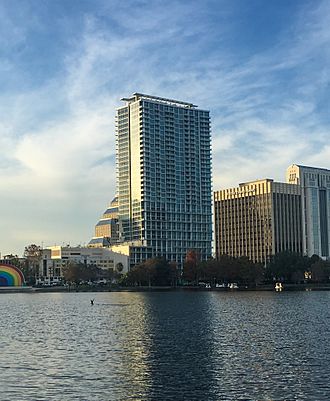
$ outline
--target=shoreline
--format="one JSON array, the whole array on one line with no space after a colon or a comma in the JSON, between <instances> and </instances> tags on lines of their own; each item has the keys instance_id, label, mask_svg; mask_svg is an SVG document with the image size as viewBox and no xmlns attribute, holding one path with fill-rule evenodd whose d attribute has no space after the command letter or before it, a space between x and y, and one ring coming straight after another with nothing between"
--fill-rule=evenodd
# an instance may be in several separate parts
<instances>
[{"instance_id":1,"label":"shoreline","mask_svg":"<svg viewBox=\"0 0 330 401\"><path fill-rule=\"evenodd\" d=\"M58 292L158 292L187 291L210 292L235 292L252 291L257 292L261 291L276 292L273 285L262 285L264 286L252 287L244 287L232 289L230 288L209 288L193 286L179 286L175 287L165 286L160 287L158 286L124 287L97 287L87 288L49 287L41 288L43 287L0 287L0 294L25 293L35 293ZM325 285L305 284L286 284L280 292L297 291L330 291L330 284Z\"/></svg>"},{"instance_id":2,"label":"shoreline","mask_svg":"<svg viewBox=\"0 0 330 401\"><path fill-rule=\"evenodd\" d=\"M102 287L84 288L52 287L0 287L0 294L17 293L48 293L65 292L69 293L84 292L171 292L184 291L207 292L226 292L230 293L235 292L259 292L261 291L276 292L273 285L262 285L264 286L252 287L243 287L235 289L225 288L209 288L194 286L179 286L175 287L167 286L157 286L125 287ZM296 291L330 291L330 284L323 285L309 284L310 285L302 284L286 284L281 292Z\"/></svg>"}]
</instances>

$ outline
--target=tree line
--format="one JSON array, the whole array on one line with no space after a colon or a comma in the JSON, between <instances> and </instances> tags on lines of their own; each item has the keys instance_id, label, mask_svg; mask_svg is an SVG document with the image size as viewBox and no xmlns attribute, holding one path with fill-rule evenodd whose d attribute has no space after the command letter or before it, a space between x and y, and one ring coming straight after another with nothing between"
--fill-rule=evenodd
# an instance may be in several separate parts
<instances>
[{"instance_id":1,"label":"tree line","mask_svg":"<svg viewBox=\"0 0 330 401\"><path fill-rule=\"evenodd\" d=\"M81 262L69 261L66 265L62 267L62 272L64 280L69 283L73 283L77 285L83 283L92 282L96 282L99 280L106 280L107 282L118 281L121 277L121 267L116 265L117 269L103 269L95 265L82 263Z\"/></svg>"},{"instance_id":2,"label":"tree line","mask_svg":"<svg viewBox=\"0 0 330 401\"><path fill-rule=\"evenodd\" d=\"M67 262L61 268L61 274L65 282L77 284L84 282L93 282L104 279L110 282L117 281L121 278L123 269L122 263L117 263L114 269L104 269L92 264L86 264L72 260ZM40 265L42 258L42 248L38 245L32 244L25 247L23 260L16 255L6 255L5 258L22 271L27 285L35 285L37 278L42 275L42 268Z\"/></svg>"},{"instance_id":3,"label":"tree line","mask_svg":"<svg viewBox=\"0 0 330 401\"><path fill-rule=\"evenodd\" d=\"M114 269L105 270L93 265L70 261L61 269L65 281L75 283L105 279L123 286L164 286L191 285L196 286L202 282L214 286L218 284L234 283L250 287L255 287L261 284L271 284L277 282L297 284L304 283L330 283L330 261L326 261L315 255L310 257L287 251L279 253L271 257L266 266L259 263L254 263L246 257L234 257L223 255L216 259L201 261L198 252L194 250L189 250L184 261L182 268L178 268L177 264L160 257L149 259L135 266L126 274L122 274L123 267L121 263L117 264ZM40 246L33 244L26 247L24 253L24 260L20 259L15 255L6 255L11 262L22 270L28 285L34 285L38 275L42 251Z\"/></svg>"},{"instance_id":4,"label":"tree line","mask_svg":"<svg viewBox=\"0 0 330 401\"><path fill-rule=\"evenodd\" d=\"M248 258L234 258L226 256L220 258L220 260L211 259L206 261L200 261L199 254L193 250L188 251L182 270L180 270L175 262L170 262L163 258L153 258L148 260L133 267L127 274L123 276L120 284L127 286L168 286L187 285L198 286L201 282L210 284L212 287L218 283L224 283L235 282L252 286L256 285L262 281L264 277L263 267L261 265L252 263Z\"/></svg>"},{"instance_id":5,"label":"tree line","mask_svg":"<svg viewBox=\"0 0 330 401\"><path fill-rule=\"evenodd\" d=\"M122 278L119 283L124 286L175 286L178 284L179 274L176 263L167 261L165 258L156 258L148 259L148 260L135 266L126 274Z\"/></svg>"},{"instance_id":6,"label":"tree line","mask_svg":"<svg viewBox=\"0 0 330 401\"><path fill-rule=\"evenodd\" d=\"M222 284L235 283L247 286L255 286L263 282L264 278L264 267L260 264L251 262L247 257L235 258L227 255L223 255L218 259L210 259L206 261L200 261L198 253L192 250L187 253L183 268L183 273L182 277L184 282L195 285L198 285L199 282L203 282L213 286L217 284Z\"/></svg>"},{"instance_id":7,"label":"tree line","mask_svg":"<svg viewBox=\"0 0 330 401\"><path fill-rule=\"evenodd\" d=\"M265 282L278 281L285 283L299 284L300 283L330 283L330 261L326 261L315 255L310 257L301 255L290 251L285 251L272 256L270 263L266 266L265 273Z\"/></svg>"},{"instance_id":8,"label":"tree line","mask_svg":"<svg viewBox=\"0 0 330 401\"><path fill-rule=\"evenodd\" d=\"M232 257L224 254L217 259L210 259L202 262L197 251L191 249L187 253L182 269L178 269L175 262L169 262L163 258L157 258L149 259L135 266L125 275L121 279L120 284L127 286L166 286L189 285L197 286L201 283L209 284L211 287L217 284L223 284L236 283L241 286L254 288L259 285L270 284L277 282L296 284L307 283L330 283L330 262L323 260L316 255L311 257L303 256L293 252L285 251L277 254L272 257L266 265L253 262L246 257Z\"/></svg>"}]
</instances>

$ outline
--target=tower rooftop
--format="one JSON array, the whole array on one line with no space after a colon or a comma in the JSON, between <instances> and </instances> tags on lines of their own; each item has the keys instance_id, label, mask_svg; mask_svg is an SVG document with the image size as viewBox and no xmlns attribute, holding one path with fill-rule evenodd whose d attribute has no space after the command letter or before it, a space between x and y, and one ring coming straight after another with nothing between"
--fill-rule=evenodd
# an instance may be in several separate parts
<instances>
[{"instance_id":1,"label":"tower rooftop","mask_svg":"<svg viewBox=\"0 0 330 401\"><path fill-rule=\"evenodd\" d=\"M157 102L160 102L168 105L184 107L189 108L197 108L198 106L191 103L161 97L155 96L139 93L132 93L134 94L130 97L120 99L129 103L134 102L140 99L145 99Z\"/></svg>"}]
</instances>

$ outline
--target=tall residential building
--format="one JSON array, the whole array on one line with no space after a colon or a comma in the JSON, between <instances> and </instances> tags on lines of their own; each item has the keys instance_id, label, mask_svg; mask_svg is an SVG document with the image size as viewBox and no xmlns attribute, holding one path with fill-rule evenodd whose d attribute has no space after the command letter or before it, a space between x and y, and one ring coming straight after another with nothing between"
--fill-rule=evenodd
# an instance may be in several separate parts
<instances>
[{"instance_id":1,"label":"tall residential building","mask_svg":"<svg viewBox=\"0 0 330 401\"><path fill-rule=\"evenodd\" d=\"M286 177L287 182L297 184L302 188L302 210L303 232L303 252L309 256L315 254L324 258L329 258L330 252L330 170L293 164L288 167Z\"/></svg>"},{"instance_id":2,"label":"tall residential building","mask_svg":"<svg viewBox=\"0 0 330 401\"><path fill-rule=\"evenodd\" d=\"M117 169L117 182L120 234L120 241L139 243L143 246L152 249L153 256L161 256L182 264L188 249L199 250L202 260L211 256L212 231L212 210L210 122L209 111L201 110L190 103L136 93L130 97L121 99L127 103L117 110L116 119Z\"/></svg>"},{"instance_id":3,"label":"tall residential building","mask_svg":"<svg viewBox=\"0 0 330 401\"><path fill-rule=\"evenodd\" d=\"M267 263L271 256L278 252L286 250L302 253L301 203L301 192L299 186L285 183L274 182L271 178L239 184L237 188L224 189L214 193L215 239L217 258L225 254L235 257L246 256L251 260L255 262Z\"/></svg>"}]
</instances>

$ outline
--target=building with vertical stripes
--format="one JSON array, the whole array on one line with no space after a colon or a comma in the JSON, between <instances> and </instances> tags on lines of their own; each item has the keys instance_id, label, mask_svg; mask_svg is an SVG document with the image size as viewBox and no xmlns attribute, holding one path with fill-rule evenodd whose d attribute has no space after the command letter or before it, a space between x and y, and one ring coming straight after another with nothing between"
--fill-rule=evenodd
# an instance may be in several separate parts
<instances>
[{"instance_id":1,"label":"building with vertical stripes","mask_svg":"<svg viewBox=\"0 0 330 401\"><path fill-rule=\"evenodd\" d=\"M275 182L271 179L265 179L239 184L239 187L221 190L214 192L214 225L216 254L217 258L225 254L235 257L246 256L254 262L267 263L273 254L286 250L302 253L301 190L299 186L286 183Z\"/></svg>"},{"instance_id":2,"label":"building with vertical stripes","mask_svg":"<svg viewBox=\"0 0 330 401\"><path fill-rule=\"evenodd\" d=\"M136 93L130 97L122 99L126 103L117 110L116 123L118 214L120 242L126 244L130 242L152 250L152 256L160 256L182 265L188 250L193 249L199 252L202 260L210 258L212 249L212 207L210 121L209 111L199 109L193 104L175 100Z\"/></svg>"},{"instance_id":3,"label":"building with vertical stripes","mask_svg":"<svg viewBox=\"0 0 330 401\"><path fill-rule=\"evenodd\" d=\"M330 254L330 170L293 164L287 168L286 180L288 183L300 185L302 192L302 219L303 241L303 253L309 256L315 254L327 260Z\"/></svg>"}]
</instances>

